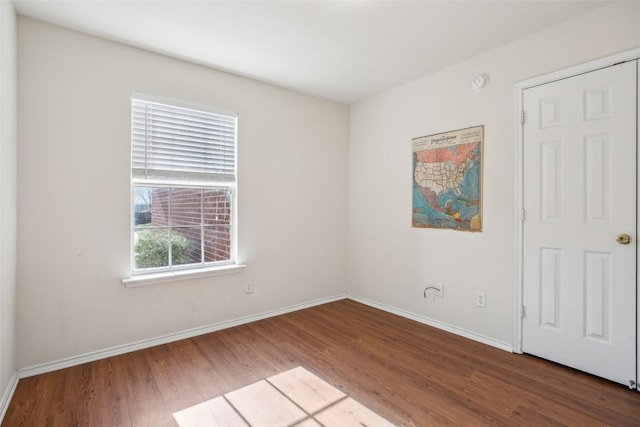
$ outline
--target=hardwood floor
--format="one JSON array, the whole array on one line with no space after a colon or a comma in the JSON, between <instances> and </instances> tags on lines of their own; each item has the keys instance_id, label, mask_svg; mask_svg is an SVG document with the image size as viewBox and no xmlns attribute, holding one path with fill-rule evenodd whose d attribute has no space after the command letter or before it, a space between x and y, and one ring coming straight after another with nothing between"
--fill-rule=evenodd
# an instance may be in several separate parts
<instances>
[{"instance_id":1,"label":"hardwood floor","mask_svg":"<svg viewBox=\"0 0 640 427\"><path fill-rule=\"evenodd\" d=\"M396 425L401 426L520 426L640 426L640 392L530 356L515 355L348 300L336 302L169 344L20 380L2 426L177 426L172 415L176 412L282 372L301 366Z\"/></svg>"}]
</instances>

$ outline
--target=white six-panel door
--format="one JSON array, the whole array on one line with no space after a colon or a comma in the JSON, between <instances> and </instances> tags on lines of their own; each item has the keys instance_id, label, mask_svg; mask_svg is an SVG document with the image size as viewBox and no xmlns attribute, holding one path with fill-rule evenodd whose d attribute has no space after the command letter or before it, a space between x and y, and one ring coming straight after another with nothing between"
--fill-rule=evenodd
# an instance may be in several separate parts
<instances>
[{"instance_id":1,"label":"white six-panel door","mask_svg":"<svg viewBox=\"0 0 640 427\"><path fill-rule=\"evenodd\" d=\"M523 101L526 119L523 129L523 198L525 213L523 228L523 303L525 307L522 334L523 351L624 384L636 379L636 106L637 63L632 61L524 90ZM625 234L632 240L624 245Z\"/></svg>"}]
</instances>

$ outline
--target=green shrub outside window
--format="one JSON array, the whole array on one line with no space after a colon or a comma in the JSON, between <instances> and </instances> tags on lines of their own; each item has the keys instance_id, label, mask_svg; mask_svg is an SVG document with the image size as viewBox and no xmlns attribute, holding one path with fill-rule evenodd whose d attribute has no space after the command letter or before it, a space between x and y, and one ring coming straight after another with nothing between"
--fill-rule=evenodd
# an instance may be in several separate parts
<instances>
[{"instance_id":1,"label":"green shrub outside window","mask_svg":"<svg viewBox=\"0 0 640 427\"><path fill-rule=\"evenodd\" d=\"M169 265L168 261L169 257L169 233L165 230L158 231L154 230L146 230L138 232L138 239L135 245L135 257L136 265L141 268L162 267ZM187 252L190 246L189 239L176 232L172 232L171 237L171 247L172 265L180 265L188 262Z\"/></svg>"}]
</instances>

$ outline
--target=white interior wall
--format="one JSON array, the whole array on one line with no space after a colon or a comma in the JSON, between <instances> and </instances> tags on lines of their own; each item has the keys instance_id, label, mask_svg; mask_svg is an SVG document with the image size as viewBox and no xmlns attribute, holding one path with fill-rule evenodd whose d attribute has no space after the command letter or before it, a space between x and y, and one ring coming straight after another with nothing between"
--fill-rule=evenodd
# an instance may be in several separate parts
<instances>
[{"instance_id":1,"label":"white interior wall","mask_svg":"<svg viewBox=\"0 0 640 427\"><path fill-rule=\"evenodd\" d=\"M18 25L18 194L18 270L17 365L22 368L141 340L338 295L346 292L346 269L348 149L348 107L86 35L19 16ZM248 265L242 273L127 289L119 281L130 272L130 95L132 91L184 100L239 113L239 221L239 262ZM245 282L254 283L254 294L244 295Z\"/></svg>"},{"instance_id":2,"label":"white interior wall","mask_svg":"<svg viewBox=\"0 0 640 427\"><path fill-rule=\"evenodd\" d=\"M515 241L516 221L516 115L513 84L522 80L635 47L640 46L640 3L626 2L610 6L377 95L352 106L350 123L349 262L349 293L491 339L498 344L511 345L513 336L513 292L517 266ZM483 189L483 231L479 233L411 228L412 181L411 138L468 127L485 125ZM429 302L423 298L424 286L435 282L444 283L444 298ZM481 72L489 73L491 81L483 92L472 92L470 85L472 77ZM486 291L486 308L475 307L476 291Z\"/></svg>"},{"instance_id":3,"label":"white interior wall","mask_svg":"<svg viewBox=\"0 0 640 427\"><path fill-rule=\"evenodd\" d=\"M16 279L16 176L17 170L16 151L16 17L12 2L1 1L0 6L0 396L6 390L15 374L15 301Z\"/></svg>"}]
</instances>

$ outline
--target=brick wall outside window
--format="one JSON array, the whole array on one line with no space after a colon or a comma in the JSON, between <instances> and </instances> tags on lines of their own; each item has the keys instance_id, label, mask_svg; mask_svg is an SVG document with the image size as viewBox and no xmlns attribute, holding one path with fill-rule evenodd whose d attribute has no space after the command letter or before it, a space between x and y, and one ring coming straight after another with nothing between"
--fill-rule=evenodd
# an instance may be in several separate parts
<instances>
[{"instance_id":1,"label":"brick wall outside window","mask_svg":"<svg viewBox=\"0 0 640 427\"><path fill-rule=\"evenodd\" d=\"M202 241L204 237L204 263L229 260L231 243L230 222L231 216L230 195L227 189L153 188L151 192L151 228L169 227L169 206L171 206L171 232L180 234L189 240L188 263L202 263Z\"/></svg>"}]
</instances>

